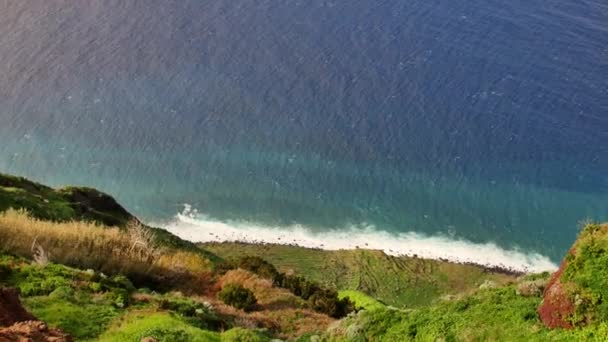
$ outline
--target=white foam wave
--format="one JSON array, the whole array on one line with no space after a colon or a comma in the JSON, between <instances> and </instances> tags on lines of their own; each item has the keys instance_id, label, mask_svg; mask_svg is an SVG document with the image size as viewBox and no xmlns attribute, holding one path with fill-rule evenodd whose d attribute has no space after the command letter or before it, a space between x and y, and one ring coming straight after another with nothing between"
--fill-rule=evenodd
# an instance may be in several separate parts
<instances>
[{"instance_id":1,"label":"white foam wave","mask_svg":"<svg viewBox=\"0 0 608 342\"><path fill-rule=\"evenodd\" d=\"M298 225L287 227L276 227L262 226L244 222L222 222L206 218L187 204L184 211L176 216L174 220L168 223L159 225L180 237L195 242L237 242L287 244L293 244L304 247L333 250L361 248L382 250L389 255L401 256L405 255L433 259L446 259L454 262L479 264L492 267L496 266L524 272L554 271L558 267L547 257L537 253L527 253L520 250L504 250L492 242L480 244L464 240L457 240L442 236L428 236L414 232L400 233L396 234L378 230L372 226L358 227L314 233L311 229Z\"/></svg>"}]
</instances>

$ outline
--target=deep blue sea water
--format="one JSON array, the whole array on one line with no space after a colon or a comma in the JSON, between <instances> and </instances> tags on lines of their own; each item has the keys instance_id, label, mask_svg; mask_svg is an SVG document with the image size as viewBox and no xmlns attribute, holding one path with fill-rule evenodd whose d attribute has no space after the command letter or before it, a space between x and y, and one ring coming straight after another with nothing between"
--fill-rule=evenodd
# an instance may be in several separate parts
<instances>
[{"instance_id":1,"label":"deep blue sea water","mask_svg":"<svg viewBox=\"0 0 608 342\"><path fill-rule=\"evenodd\" d=\"M557 262L574 240L580 220L608 220L608 3L600 0L410 0L159 1L92 0L87 2L31 0L0 2L0 171L27 176L53 185L78 184L97 187L116 196L127 208L147 221L166 223L179 233L180 219L175 216L188 204L199 212L188 217L213 224L196 237L196 225L188 227L192 239L205 239L211 226L221 235L223 227L262 227L260 235L288 233L296 226L311 236L323 232L356 234L364 228L370 242L375 234L385 237L371 247L397 250L416 241L399 239L400 234L410 233L479 245L491 242L502 249L542 254ZM488 262L482 252L474 260Z\"/></svg>"}]
</instances>

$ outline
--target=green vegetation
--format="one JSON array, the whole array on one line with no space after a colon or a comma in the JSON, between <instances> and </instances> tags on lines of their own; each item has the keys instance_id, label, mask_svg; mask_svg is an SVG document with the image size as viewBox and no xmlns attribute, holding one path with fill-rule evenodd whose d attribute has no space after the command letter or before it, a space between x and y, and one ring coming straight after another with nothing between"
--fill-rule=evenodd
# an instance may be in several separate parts
<instances>
[{"instance_id":1,"label":"green vegetation","mask_svg":"<svg viewBox=\"0 0 608 342\"><path fill-rule=\"evenodd\" d=\"M160 299L158 307L163 310L172 311L180 315L186 321L190 324L199 328L209 330L213 330L215 331L224 329L227 325L216 314L209 303L202 303L187 297L179 296L164 296Z\"/></svg>"},{"instance_id":2,"label":"green vegetation","mask_svg":"<svg viewBox=\"0 0 608 342\"><path fill-rule=\"evenodd\" d=\"M362 292L353 290L346 290L344 291L340 291L338 295L340 299L348 298L352 302L353 302L356 309L359 310L363 309L366 310L373 310L387 308L384 304L372 297Z\"/></svg>"},{"instance_id":3,"label":"green vegetation","mask_svg":"<svg viewBox=\"0 0 608 342\"><path fill-rule=\"evenodd\" d=\"M72 334L77 339L91 339L103 332L111 320L118 316L124 307L128 305L129 294L134 290L129 281L119 277L105 278L94 272L85 272L59 265L53 264L42 266L28 264L27 260L5 256L0 259L0 265L11 269L10 277L4 278L1 285L19 288L25 306L37 317Z\"/></svg>"},{"instance_id":4,"label":"green vegetation","mask_svg":"<svg viewBox=\"0 0 608 342\"><path fill-rule=\"evenodd\" d=\"M270 280L276 285L288 290L295 295L308 301L308 303L313 310L323 313L335 318L339 318L343 317L354 310L352 303L346 298L339 298L338 293L334 290L329 288L325 288L317 282L310 281L302 277L294 275L290 275L280 272L271 264L259 257L253 256L246 256L234 260L230 260L221 267L225 269L238 268L244 269Z\"/></svg>"},{"instance_id":5,"label":"green vegetation","mask_svg":"<svg viewBox=\"0 0 608 342\"><path fill-rule=\"evenodd\" d=\"M245 329L241 328L234 328L224 332L221 336L221 342L264 342L271 341L268 337L263 334L259 332Z\"/></svg>"},{"instance_id":6,"label":"green vegetation","mask_svg":"<svg viewBox=\"0 0 608 342\"><path fill-rule=\"evenodd\" d=\"M605 341L607 329L605 323L600 326L571 331L565 330L548 330L537 317L536 310L542 299L540 296L529 297L518 295L515 284L501 288L482 290L471 296L452 301L442 301L430 307L413 310L381 309L360 311L357 315L350 316L327 334L326 338L331 341L498 341Z\"/></svg>"},{"instance_id":7,"label":"green vegetation","mask_svg":"<svg viewBox=\"0 0 608 342\"><path fill-rule=\"evenodd\" d=\"M59 223L39 220L28 217L24 212L17 212L11 209L0 214L0 249L22 257L32 257L32 246L36 247L42 259L82 269L91 269L111 275L124 274L137 285L162 290L170 289L175 285L186 283L190 279L212 271L212 262L206 258L204 254L194 251L171 248L156 243L153 234L144 226L136 223L130 224L123 230L105 227L85 222L75 222Z\"/></svg>"},{"instance_id":8,"label":"green vegetation","mask_svg":"<svg viewBox=\"0 0 608 342\"><path fill-rule=\"evenodd\" d=\"M33 217L41 219L62 222L73 220L81 220L100 223L109 226L125 226L133 217L111 197L94 189L82 187L68 187L58 190L30 181L24 178L0 174L0 212L10 208L17 209L26 208Z\"/></svg>"},{"instance_id":9,"label":"green vegetation","mask_svg":"<svg viewBox=\"0 0 608 342\"><path fill-rule=\"evenodd\" d=\"M191 326L180 317L174 314L166 313L159 313L147 311L134 311L130 313L118 324L99 337L99 341L106 342L116 342L120 341L129 342L139 342L142 338L149 337L155 338L158 342L205 342L220 341L220 333L207 331Z\"/></svg>"},{"instance_id":10,"label":"green vegetation","mask_svg":"<svg viewBox=\"0 0 608 342\"><path fill-rule=\"evenodd\" d=\"M608 225L589 224L585 226L559 273L552 276L548 273L520 276L493 272L478 266L387 255L383 252L370 250L326 251L279 245L207 244L200 248L167 232L141 224L108 196L91 189L71 188L56 190L16 177L0 175L0 286L19 288L23 305L38 318L72 335L76 341L139 341L146 336L161 341L269 341L273 338L300 341L607 341L608 330ZM545 315L555 309L566 321L562 326L574 329L549 329Z\"/></svg>"},{"instance_id":11,"label":"green vegetation","mask_svg":"<svg viewBox=\"0 0 608 342\"><path fill-rule=\"evenodd\" d=\"M75 339L79 340L94 339L106 330L111 321L121 314L121 310L116 308L110 300L101 299L99 300L89 297L71 298L65 295L57 296L41 296L25 298L24 305L38 318L71 334Z\"/></svg>"},{"instance_id":12,"label":"green vegetation","mask_svg":"<svg viewBox=\"0 0 608 342\"><path fill-rule=\"evenodd\" d=\"M397 257L389 256L380 251L366 250L351 250L331 251L315 250L292 246L276 245L258 245L234 243L210 243L202 245L205 249L225 259L238 259L244 256L258 256L276 266L279 271L288 274L294 273L317 283L324 287L339 290L353 290L362 292L388 305L411 308L428 306L443 296L471 292L486 281L491 281L499 285L515 280L515 276L491 272L479 266L455 264L446 262L407 257Z\"/></svg>"},{"instance_id":13,"label":"green vegetation","mask_svg":"<svg viewBox=\"0 0 608 342\"><path fill-rule=\"evenodd\" d=\"M608 321L608 265L608 224L589 224L585 226L571 252L566 258L567 264L561 279L568 295L575 306L575 312L569 318L574 325Z\"/></svg>"},{"instance_id":14,"label":"green vegetation","mask_svg":"<svg viewBox=\"0 0 608 342\"><path fill-rule=\"evenodd\" d=\"M223 302L236 308L241 309L245 311L250 311L254 309L257 302L256 298L252 291L246 288L241 285L232 283L224 286L220 292L219 297Z\"/></svg>"}]
</instances>

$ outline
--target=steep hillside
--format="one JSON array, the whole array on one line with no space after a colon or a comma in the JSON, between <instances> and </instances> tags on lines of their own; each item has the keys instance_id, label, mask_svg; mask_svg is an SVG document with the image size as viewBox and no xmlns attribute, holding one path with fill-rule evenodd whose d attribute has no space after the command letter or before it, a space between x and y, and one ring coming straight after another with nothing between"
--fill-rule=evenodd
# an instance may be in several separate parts
<instances>
[{"instance_id":1,"label":"steep hillside","mask_svg":"<svg viewBox=\"0 0 608 342\"><path fill-rule=\"evenodd\" d=\"M39 334L70 335L77 341L140 341L146 337L161 341L268 341L278 339L294 341L606 341L608 334L608 224L587 224L556 274L514 274L506 271L419 258L393 257L379 251L359 249L355 250L327 251L280 245L217 243L196 246L165 231L143 225L109 196L92 189L68 188L57 190L17 177L0 175L0 287L4 293L15 293L12 289L18 289L24 307L36 317L47 322L18 323L15 327L0 326L0 336L20 336L27 330ZM10 313L0 307L0 318L10 317ZM21 317L33 317L22 310Z\"/></svg>"},{"instance_id":2,"label":"steep hillside","mask_svg":"<svg viewBox=\"0 0 608 342\"><path fill-rule=\"evenodd\" d=\"M568 328L591 325L608 322L608 224L587 224L564 260L559 270L553 275L545 293L543 302L538 311L544 323L549 327L557 327Z\"/></svg>"}]
</instances>

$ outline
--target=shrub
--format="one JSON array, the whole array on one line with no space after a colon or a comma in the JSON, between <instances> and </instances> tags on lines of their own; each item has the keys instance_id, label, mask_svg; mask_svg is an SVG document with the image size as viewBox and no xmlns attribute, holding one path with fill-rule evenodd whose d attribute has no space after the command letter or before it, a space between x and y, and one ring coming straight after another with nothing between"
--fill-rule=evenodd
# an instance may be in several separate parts
<instances>
[{"instance_id":1,"label":"shrub","mask_svg":"<svg viewBox=\"0 0 608 342\"><path fill-rule=\"evenodd\" d=\"M180 315L185 318L187 322L199 328L209 330L219 330L225 328L225 325L221 319L216 316L209 304L206 305L188 298L170 297L164 297L159 303L159 308L165 310L172 311Z\"/></svg>"},{"instance_id":2,"label":"shrub","mask_svg":"<svg viewBox=\"0 0 608 342\"><path fill-rule=\"evenodd\" d=\"M280 277L281 275L273 265L261 258L256 256L247 256L234 260L232 260L223 265L219 266L221 270L227 270L231 269L240 268L254 273L263 278L269 279L276 283L276 282Z\"/></svg>"},{"instance_id":3,"label":"shrub","mask_svg":"<svg viewBox=\"0 0 608 342\"><path fill-rule=\"evenodd\" d=\"M23 267L17 276L18 278L19 288L23 297L34 296L47 295L61 287L71 287L71 279L75 277L75 273L59 265L49 264L48 266L42 267L34 265Z\"/></svg>"},{"instance_id":4,"label":"shrub","mask_svg":"<svg viewBox=\"0 0 608 342\"><path fill-rule=\"evenodd\" d=\"M287 275L283 275L280 280L280 286L289 290L297 296L301 297L307 300L314 294L322 290L321 286L316 283L309 281L304 278L297 276Z\"/></svg>"},{"instance_id":5,"label":"shrub","mask_svg":"<svg viewBox=\"0 0 608 342\"><path fill-rule=\"evenodd\" d=\"M226 284L222 289L219 294L219 298L226 304L245 311L250 311L254 308L258 301L252 291L240 285L236 284Z\"/></svg>"},{"instance_id":6,"label":"shrub","mask_svg":"<svg viewBox=\"0 0 608 342\"><path fill-rule=\"evenodd\" d=\"M6 279L11 275L12 271L10 267L8 265L0 264L0 282L4 279Z\"/></svg>"},{"instance_id":7,"label":"shrub","mask_svg":"<svg viewBox=\"0 0 608 342\"><path fill-rule=\"evenodd\" d=\"M302 277L293 275L287 275L276 270L274 266L263 259L255 256L246 256L230 262L222 267L223 269L240 268L255 273L264 278L271 279L275 285L287 289L295 295L309 301L310 306L317 312L323 313L335 318L339 318L344 316L354 310L354 305L348 298L340 299L336 291L323 288L320 284L308 280Z\"/></svg>"},{"instance_id":8,"label":"shrub","mask_svg":"<svg viewBox=\"0 0 608 342\"><path fill-rule=\"evenodd\" d=\"M338 298L338 294L332 290L318 290L308 300L313 310L324 313L332 317L337 318L343 317L354 310L354 306L348 298L340 299Z\"/></svg>"}]
</instances>

